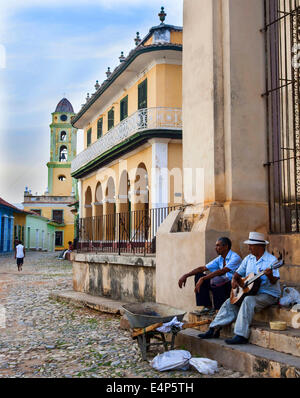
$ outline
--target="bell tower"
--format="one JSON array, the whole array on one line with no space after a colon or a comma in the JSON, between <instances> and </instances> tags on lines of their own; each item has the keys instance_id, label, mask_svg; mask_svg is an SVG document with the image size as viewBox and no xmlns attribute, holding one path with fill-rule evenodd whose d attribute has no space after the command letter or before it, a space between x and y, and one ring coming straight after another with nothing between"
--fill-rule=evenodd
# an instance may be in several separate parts
<instances>
[{"instance_id":1,"label":"bell tower","mask_svg":"<svg viewBox=\"0 0 300 398\"><path fill-rule=\"evenodd\" d=\"M71 161L75 158L77 149L77 129L74 128L71 123L71 119L75 114L71 103L64 97L57 105L55 112L52 113L52 122L50 125L50 160L47 164L48 170L48 195L55 196L73 196L77 195L77 186L76 181L71 176Z\"/></svg>"}]
</instances>

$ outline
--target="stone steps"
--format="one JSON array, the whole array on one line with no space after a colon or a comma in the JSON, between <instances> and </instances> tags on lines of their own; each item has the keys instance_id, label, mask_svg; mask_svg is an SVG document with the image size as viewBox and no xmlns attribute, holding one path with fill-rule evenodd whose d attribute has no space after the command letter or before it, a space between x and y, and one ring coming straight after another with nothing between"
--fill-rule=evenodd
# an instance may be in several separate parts
<instances>
[{"instance_id":1,"label":"stone steps","mask_svg":"<svg viewBox=\"0 0 300 398\"><path fill-rule=\"evenodd\" d=\"M254 323L251 327L251 334L249 340L250 343L259 346L259 347L271 349L280 352L293 355L294 356L300 357L300 329L287 328L287 330L283 331L277 331L270 328L268 324L264 323ZM221 333L221 338L226 338L231 337L234 333L233 334L234 325L231 325L231 327L224 328Z\"/></svg>"},{"instance_id":2,"label":"stone steps","mask_svg":"<svg viewBox=\"0 0 300 398\"><path fill-rule=\"evenodd\" d=\"M223 339L200 340L197 336L200 332L195 329L186 329L177 334L176 341L176 346L187 350L193 355L197 355L215 360L223 366L249 375L258 377L289 378L300 378L300 361L299 357L283 353L267 348L260 347L254 344L250 344L231 346L226 344Z\"/></svg>"},{"instance_id":3,"label":"stone steps","mask_svg":"<svg viewBox=\"0 0 300 398\"><path fill-rule=\"evenodd\" d=\"M220 339L203 340L209 344L209 348L205 348L205 343L197 337L199 330L206 331L208 327L204 326L199 327L197 331L186 333L180 332L176 340L176 344L188 345L193 351L190 352L194 355L197 354L205 356L209 354L209 358L219 361L223 366L252 375L258 372L267 377L300 377L300 322L298 328L289 327L284 331L276 331L269 328L269 321L280 320L285 320L289 325L293 324L292 318L296 316L300 320L300 313L296 313L277 306L273 306L255 315L255 318L251 327L251 332L249 344L236 346L229 346L223 340L233 335L234 324L222 328ZM190 323L205 319L212 319L212 317L202 317L194 313L189 313L188 319ZM265 320L258 323L257 318ZM218 351L223 350L223 355ZM190 338L193 342L187 342Z\"/></svg>"}]
</instances>

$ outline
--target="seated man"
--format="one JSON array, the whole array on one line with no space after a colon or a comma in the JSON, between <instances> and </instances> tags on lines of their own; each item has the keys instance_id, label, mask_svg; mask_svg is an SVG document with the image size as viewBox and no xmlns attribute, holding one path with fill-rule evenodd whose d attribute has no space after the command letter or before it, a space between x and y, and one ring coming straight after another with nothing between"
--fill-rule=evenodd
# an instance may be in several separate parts
<instances>
[{"instance_id":1,"label":"seated man","mask_svg":"<svg viewBox=\"0 0 300 398\"><path fill-rule=\"evenodd\" d=\"M205 308L202 313L212 314L219 309L225 300L230 296L231 286L231 280L234 272L238 267L242 261L239 255L231 250L231 243L230 239L226 237L222 237L217 240L216 245L216 251L219 256L205 266L201 266L182 276L178 282L179 287L185 286L187 278L194 275L195 277L195 289L197 306L204 306ZM214 309L212 309L212 305L210 297L210 292L212 290ZM204 271L212 271L205 276Z\"/></svg>"},{"instance_id":2,"label":"seated man","mask_svg":"<svg viewBox=\"0 0 300 398\"><path fill-rule=\"evenodd\" d=\"M64 250L59 257L59 259L64 260L67 254L67 253L71 253L73 250L73 245L72 241L69 241L68 244L68 249L64 249Z\"/></svg>"},{"instance_id":3,"label":"seated man","mask_svg":"<svg viewBox=\"0 0 300 398\"><path fill-rule=\"evenodd\" d=\"M232 280L232 289L239 286L243 287L243 282L242 277L245 277L251 273L257 274L264 270L264 275L260 277L261 283L258 291L255 296L250 296L245 297L240 306L230 303L230 299L226 300L215 318L211 324L209 330L204 334L197 335L203 339L219 337L221 327L229 324L236 320L234 331L235 335L232 339L224 340L228 344L244 344L248 342L250 331L250 327L254 313L259 311L273 304L277 303L281 293L279 281L280 276L278 269L273 270L269 267L278 259L266 251L266 246L269 242L265 240L264 235L256 232L250 232L249 239L243 243L248 244L250 253L242 262L240 266L235 273Z\"/></svg>"}]
</instances>

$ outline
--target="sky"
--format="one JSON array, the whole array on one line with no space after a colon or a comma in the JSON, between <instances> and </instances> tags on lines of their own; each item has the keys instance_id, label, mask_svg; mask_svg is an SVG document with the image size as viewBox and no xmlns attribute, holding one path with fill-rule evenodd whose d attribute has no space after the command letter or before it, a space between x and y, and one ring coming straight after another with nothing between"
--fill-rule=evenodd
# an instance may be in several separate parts
<instances>
[{"instance_id":1,"label":"sky","mask_svg":"<svg viewBox=\"0 0 300 398\"><path fill-rule=\"evenodd\" d=\"M142 38L148 33L150 28L160 23L158 14L163 5L167 14L166 23L182 27L183 0L96 0L10 0L0 3L0 197L12 203L22 203L25 186L32 190L32 194L44 194L47 187L47 164L50 156L50 132L51 114L60 100L65 96L72 104L75 112L78 112L85 101L86 95L95 91L94 86L97 79L100 85L105 79L108 65L112 71L118 64L121 51L126 55L135 47L134 40L137 30ZM78 150L82 149L82 131L78 131Z\"/></svg>"}]
</instances>

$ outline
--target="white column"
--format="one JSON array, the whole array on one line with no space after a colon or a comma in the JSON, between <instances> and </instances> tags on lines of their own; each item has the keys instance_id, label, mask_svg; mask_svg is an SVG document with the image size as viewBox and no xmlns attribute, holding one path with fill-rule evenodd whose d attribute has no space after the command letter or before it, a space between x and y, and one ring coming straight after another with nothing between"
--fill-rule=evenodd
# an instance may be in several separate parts
<instances>
[{"instance_id":1,"label":"white column","mask_svg":"<svg viewBox=\"0 0 300 398\"><path fill-rule=\"evenodd\" d=\"M78 180L78 191L79 207L79 218L82 218L82 185L81 180Z\"/></svg>"},{"instance_id":2,"label":"white column","mask_svg":"<svg viewBox=\"0 0 300 398\"><path fill-rule=\"evenodd\" d=\"M152 208L156 208L167 207L169 202L168 162L168 139L153 139L148 141L152 146L152 159L151 182L151 194Z\"/></svg>"}]
</instances>

